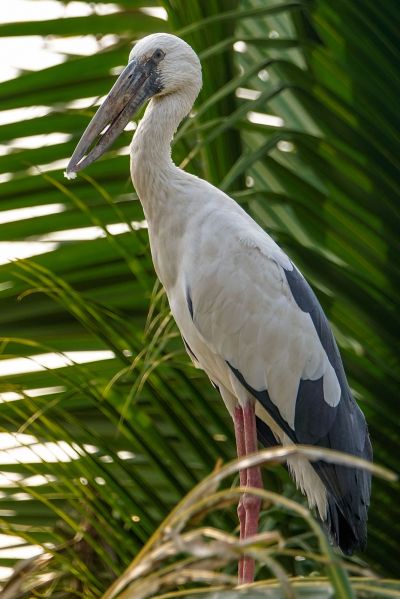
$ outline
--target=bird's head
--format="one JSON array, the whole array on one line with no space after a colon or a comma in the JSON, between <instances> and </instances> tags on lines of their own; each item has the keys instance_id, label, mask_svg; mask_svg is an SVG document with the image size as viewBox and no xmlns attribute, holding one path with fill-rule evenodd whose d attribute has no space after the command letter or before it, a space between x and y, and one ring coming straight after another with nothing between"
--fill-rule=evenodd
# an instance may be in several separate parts
<instances>
[{"instance_id":1,"label":"bird's head","mask_svg":"<svg viewBox=\"0 0 400 599\"><path fill-rule=\"evenodd\" d=\"M176 93L184 93L193 102L200 90L202 81L200 61L191 47L181 39L173 35L158 32L140 40L131 51L128 64L122 72L106 98L87 127L72 156L65 173L68 178L76 177L76 173L92 163L104 153L111 145L145 101L155 96L163 96Z\"/></svg>"},{"instance_id":2,"label":"bird's head","mask_svg":"<svg viewBox=\"0 0 400 599\"><path fill-rule=\"evenodd\" d=\"M200 90L202 82L201 75L201 65L198 57L189 44L178 37L170 34L161 33L157 33L148 36L136 43L131 52L129 58L129 62L134 61L143 65L152 59L157 62L156 69L158 76L161 89L157 93L163 95L177 91L190 89L194 93L196 97Z\"/></svg>"}]
</instances>

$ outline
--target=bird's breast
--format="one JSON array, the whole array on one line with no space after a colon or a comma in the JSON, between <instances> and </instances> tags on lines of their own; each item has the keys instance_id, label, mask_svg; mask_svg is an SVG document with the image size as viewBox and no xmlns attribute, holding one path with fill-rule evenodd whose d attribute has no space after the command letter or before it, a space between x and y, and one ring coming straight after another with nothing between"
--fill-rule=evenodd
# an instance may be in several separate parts
<instances>
[{"instance_id":1,"label":"bird's breast","mask_svg":"<svg viewBox=\"0 0 400 599\"><path fill-rule=\"evenodd\" d=\"M176 287L180 272L182 268L182 254L184 250L182 239L184 235L184 227L181 223L171 221L168 217L164 220L160 219L155 223L153 219L148 222L149 238L152 257L153 262L156 273L159 279L168 293Z\"/></svg>"}]
</instances>

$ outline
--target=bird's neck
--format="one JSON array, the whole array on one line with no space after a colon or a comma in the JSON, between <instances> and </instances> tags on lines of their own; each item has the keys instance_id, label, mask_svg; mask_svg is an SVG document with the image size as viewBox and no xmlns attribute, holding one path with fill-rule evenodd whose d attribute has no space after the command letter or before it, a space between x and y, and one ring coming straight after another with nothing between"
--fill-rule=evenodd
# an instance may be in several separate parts
<instances>
[{"instance_id":1,"label":"bird's neck","mask_svg":"<svg viewBox=\"0 0 400 599\"><path fill-rule=\"evenodd\" d=\"M147 218L151 219L155 211L160 209L160 204L164 203L169 195L170 188L174 182L174 178L180 171L174 164L171 157L171 141L180 122L189 112L193 104L194 99L189 93L177 92L169 95L153 98L150 102L134 136L131 146L131 174L134 185L141 201Z\"/></svg>"}]
</instances>

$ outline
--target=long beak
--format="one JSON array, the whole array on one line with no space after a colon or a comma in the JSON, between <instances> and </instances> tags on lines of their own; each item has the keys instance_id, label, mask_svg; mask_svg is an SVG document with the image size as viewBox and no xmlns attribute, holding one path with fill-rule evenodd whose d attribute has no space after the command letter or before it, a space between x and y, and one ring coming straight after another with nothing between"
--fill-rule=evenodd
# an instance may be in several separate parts
<instances>
[{"instance_id":1,"label":"long beak","mask_svg":"<svg viewBox=\"0 0 400 599\"><path fill-rule=\"evenodd\" d=\"M142 65L133 59L123 70L104 102L99 108L83 134L75 150L67 167L65 175L69 178L74 178L76 173L94 162L107 150L123 130L139 107L149 98L161 90L161 86L157 71L154 68L154 63L150 60Z\"/></svg>"}]
</instances>

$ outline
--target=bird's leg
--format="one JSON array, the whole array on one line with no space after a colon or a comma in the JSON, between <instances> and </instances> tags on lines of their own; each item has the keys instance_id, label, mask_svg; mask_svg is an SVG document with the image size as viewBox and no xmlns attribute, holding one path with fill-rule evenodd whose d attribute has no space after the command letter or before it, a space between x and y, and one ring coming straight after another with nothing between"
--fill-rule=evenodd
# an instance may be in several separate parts
<instances>
[{"instance_id":1,"label":"bird's leg","mask_svg":"<svg viewBox=\"0 0 400 599\"><path fill-rule=\"evenodd\" d=\"M234 423L238 458L257 451L257 433L254 402L250 402L243 408L240 406L236 406L234 414ZM238 507L238 514L240 525L240 538L245 539L257 533L258 531L258 522L261 503L261 499L250 494L245 493L240 499ZM262 481L261 472L259 466L240 470L240 485L249 487L262 488ZM239 583L245 583L252 582L254 578L255 564L253 559L245 556L239 560L238 575Z\"/></svg>"},{"instance_id":2,"label":"bird's leg","mask_svg":"<svg viewBox=\"0 0 400 599\"><path fill-rule=\"evenodd\" d=\"M259 516L261 505L261 498L251 494L245 493L242 499L245 512L245 533L244 538L248 538L258 533ZM249 401L243 409L243 415L245 439L245 451L246 455L256 452L258 448L257 441L257 433L255 409L254 401ZM247 474L246 487L263 488L261 470L259 466L255 466L247 469ZM254 559L245 556L243 565L242 582L245 583L253 582L254 579L255 565Z\"/></svg>"},{"instance_id":3,"label":"bird's leg","mask_svg":"<svg viewBox=\"0 0 400 599\"><path fill-rule=\"evenodd\" d=\"M242 406L236 405L234 412L234 424L237 452L239 458L244 456L246 445L245 441L244 418ZM237 510L240 527L240 539L245 539L246 522L246 513L243 501L243 496L241 496L238 505ZM247 483L247 469L243 469L239 471L240 481L240 486L245 487ZM238 577L239 585L242 581L243 577L244 557L241 557L238 565Z\"/></svg>"}]
</instances>

